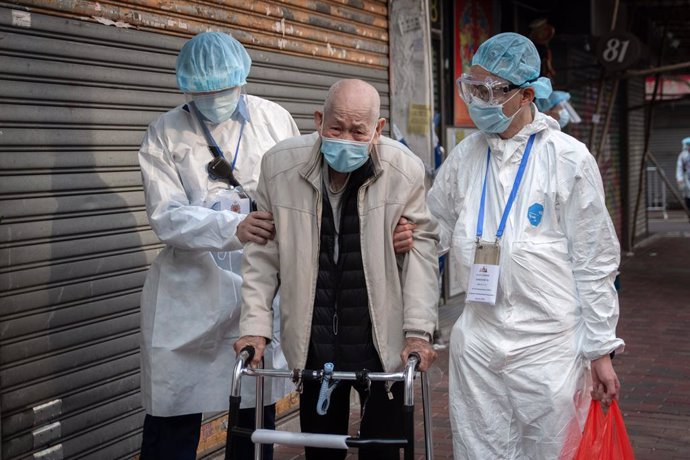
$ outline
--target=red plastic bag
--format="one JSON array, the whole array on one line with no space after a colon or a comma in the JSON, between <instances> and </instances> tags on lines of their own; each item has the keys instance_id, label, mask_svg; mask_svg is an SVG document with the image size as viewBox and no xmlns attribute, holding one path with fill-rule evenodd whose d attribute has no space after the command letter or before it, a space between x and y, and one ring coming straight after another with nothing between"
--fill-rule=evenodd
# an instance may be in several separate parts
<instances>
[{"instance_id":1,"label":"red plastic bag","mask_svg":"<svg viewBox=\"0 0 690 460\"><path fill-rule=\"evenodd\" d=\"M606 418L604 427L601 460L634 460L634 454L617 401L614 400L609 408Z\"/></svg>"},{"instance_id":2,"label":"red plastic bag","mask_svg":"<svg viewBox=\"0 0 690 460\"><path fill-rule=\"evenodd\" d=\"M604 428L604 415L599 401L592 400L589 410L582 437L574 460L589 460L598 459L601 452Z\"/></svg>"},{"instance_id":3,"label":"red plastic bag","mask_svg":"<svg viewBox=\"0 0 690 460\"><path fill-rule=\"evenodd\" d=\"M634 455L618 404L614 399L605 417L599 401L592 400L582 438L574 460L634 460Z\"/></svg>"}]
</instances>

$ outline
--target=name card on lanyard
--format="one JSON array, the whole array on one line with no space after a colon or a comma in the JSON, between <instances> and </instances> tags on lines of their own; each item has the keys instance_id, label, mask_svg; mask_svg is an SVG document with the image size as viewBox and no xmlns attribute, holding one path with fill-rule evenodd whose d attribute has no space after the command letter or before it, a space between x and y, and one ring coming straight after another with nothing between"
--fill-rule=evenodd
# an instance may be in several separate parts
<instances>
[{"instance_id":1,"label":"name card on lanyard","mask_svg":"<svg viewBox=\"0 0 690 460\"><path fill-rule=\"evenodd\" d=\"M466 301L486 303L494 306L496 302L498 284L500 273L500 240L504 232L509 214L516 197L532 147L536 134L532 134L528 141L522 158L507 202L493 242L482 240L486 197L487 181L490 163L490 147L487 151L487 163L482 191L477 225L475 254L473 264L471 268Z\"/></svg>"},{"instance_id":2,"label":"name card on lanyard","mask_svg":"<svg viewBox=\"0 0 690 460\"><path fill-rule=\"evenodd\" d=\"M248 215L251 211L250 198L243 192L239 193L234 189L223 190L219 197L220 205L221 210L229 210L236 213Z\"/></svg>"}]
</instances>

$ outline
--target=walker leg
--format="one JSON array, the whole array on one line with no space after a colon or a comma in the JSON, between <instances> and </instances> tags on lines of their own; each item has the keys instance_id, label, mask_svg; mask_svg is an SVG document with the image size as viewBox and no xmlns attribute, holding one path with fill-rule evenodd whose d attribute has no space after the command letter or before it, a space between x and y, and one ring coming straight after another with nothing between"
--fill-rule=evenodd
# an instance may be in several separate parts
<instances>
[{"instance_id":1,"label":"walker leg","mask_svg":"<svg viewBox=\"0 0 690 460\"><path fill-rule=\"evenodd\" d=\"M425 442L425 452L427 460L433 460L433 448L431 424L430 392L427 372L421 373L422 387L422 398L424 422Z\"/></svg>"},{"instance_id":2,"label":"walker leg","mask_svg":"<svg viewBox=\"0 0 690 460\"><path fill-rule=\"evenodd\" d=\"M227 435L224 460L234 460L234 449L235 445L233 433L233 429L237 426L238 422L241 397L239 396L230 396L229 401L229 407L228 422Z\"/></svg>"},{"instance_id":3,"label":"walker leg","mask_svg":"<svg viewBox=\"0 0 690 460\"><path fill-rule=\"evenodd\" d=\"M414 381L415 371L421 359L417 353L411 353L408 359L404 372L404 391L403 414L403 435L407 441L404 450L404 460L414 460Z\"/></svg>"},{"instance_id":4,"label":"walker leg","mask_svg":"<svg viewBox=\"0 0 690 460\"><path fill-rule=\"evenodd\" d=\"M263 389L264 377L260 375L256 377L256 393L255 416L255 430L261 429L263 428L264 414L264 406ZM254 447L254 460L263 460L263 444L257 442Z\"/></svg>"},{"instance_id":5,"label":"walker leg","mask_svg":"<svg viewBox=\"0 0 690 460\"><path fill-rule=\"evenodd\" d=\"M404 448L404 460L414 460L414 405L409 406L404 404L403 411L403 428L404 436L407 442Z\"/></svg>"},{"instance_id":6,"label":"walker leg","mask_svg":"<svg viewBox=\"0 0 690 460\"><path fill-rule=\"evenodd\" d=\"M224 460L234 460L236 453L234 438L234 432L238 424L241 399L241 382L242 372L245 367L252 359L255 351L253 347L247 346L241 350L236 359L233 370L230 389L228 423Z\"/></svg>"}]
</instances>

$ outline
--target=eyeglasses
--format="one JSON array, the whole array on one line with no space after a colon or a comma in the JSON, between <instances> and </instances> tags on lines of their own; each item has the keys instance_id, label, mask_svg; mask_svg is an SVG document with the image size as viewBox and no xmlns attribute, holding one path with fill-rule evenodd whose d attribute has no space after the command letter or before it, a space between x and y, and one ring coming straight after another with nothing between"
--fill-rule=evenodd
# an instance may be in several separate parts
<instances>
[{"instance_id":1,"label":"eyeglasses","mask_svg":"<svg viewBox=\"0 0 690 460\"><path fill-rule=\"evenodd\" d=\"M477 100L489 105L500 105L508 99L508 95L512 90L520 88L520 85L516 85L512 83L499 80L491 77L487 77L483 79L472 76L468 74L462 74L456 83L457 83L459 94L465 103L469 104Z\"/></svg>"},{"instance_id":2,"label":"eyeglasses","mask_svg":"<svg viewBox=\"0 0 690 460\"><path fill-rule=\"evenodd\" d=\"M232 165L223 157L219 156L215 156L207 165L207 171L211 180L222 180L227 182L234 187L239 187L240 185L232 173Z\"/></svg>"}]
</instances>

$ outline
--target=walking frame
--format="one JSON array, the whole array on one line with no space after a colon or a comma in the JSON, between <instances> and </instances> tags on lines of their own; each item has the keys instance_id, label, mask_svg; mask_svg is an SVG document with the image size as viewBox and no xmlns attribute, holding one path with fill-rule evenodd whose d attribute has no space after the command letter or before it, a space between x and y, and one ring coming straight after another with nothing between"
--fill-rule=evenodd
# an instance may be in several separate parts
<instances>
[{"instance_id":1,"label":"walking frame","mask_svg":"<svg viewBox=\"0 0 690 460\"><path fill-rule=\"evenodd\" d=\"M282 378L289 378L294 381L323 380L324 370L309 370L303 369L283 370L252 368L248 366L254 355L254 349L246 346L239 354L234 365L229 402L229 413L225 460L233 460L234 438L238 436L252 439L255 444L254 460L262 460L263 454L262 444L284 444L288 445L338 449L358 448L366 446L386 446L404 449L404 460L414 459L414 383L420 358L416 353L410 354L403 372L394 373L361 371L357 372L333 372L331 378L335 380L360 380L367 377L370 381L404 381L403 422L403 438L362 438L345 435L290 432L263 428L263 377ZM256 377L256 430L237 427L241 399L240 392L242 376ZM424 424L426 460L431 460L433 456L428 376L425 372L420 372Z\"/></svg>"}]
</instances>

